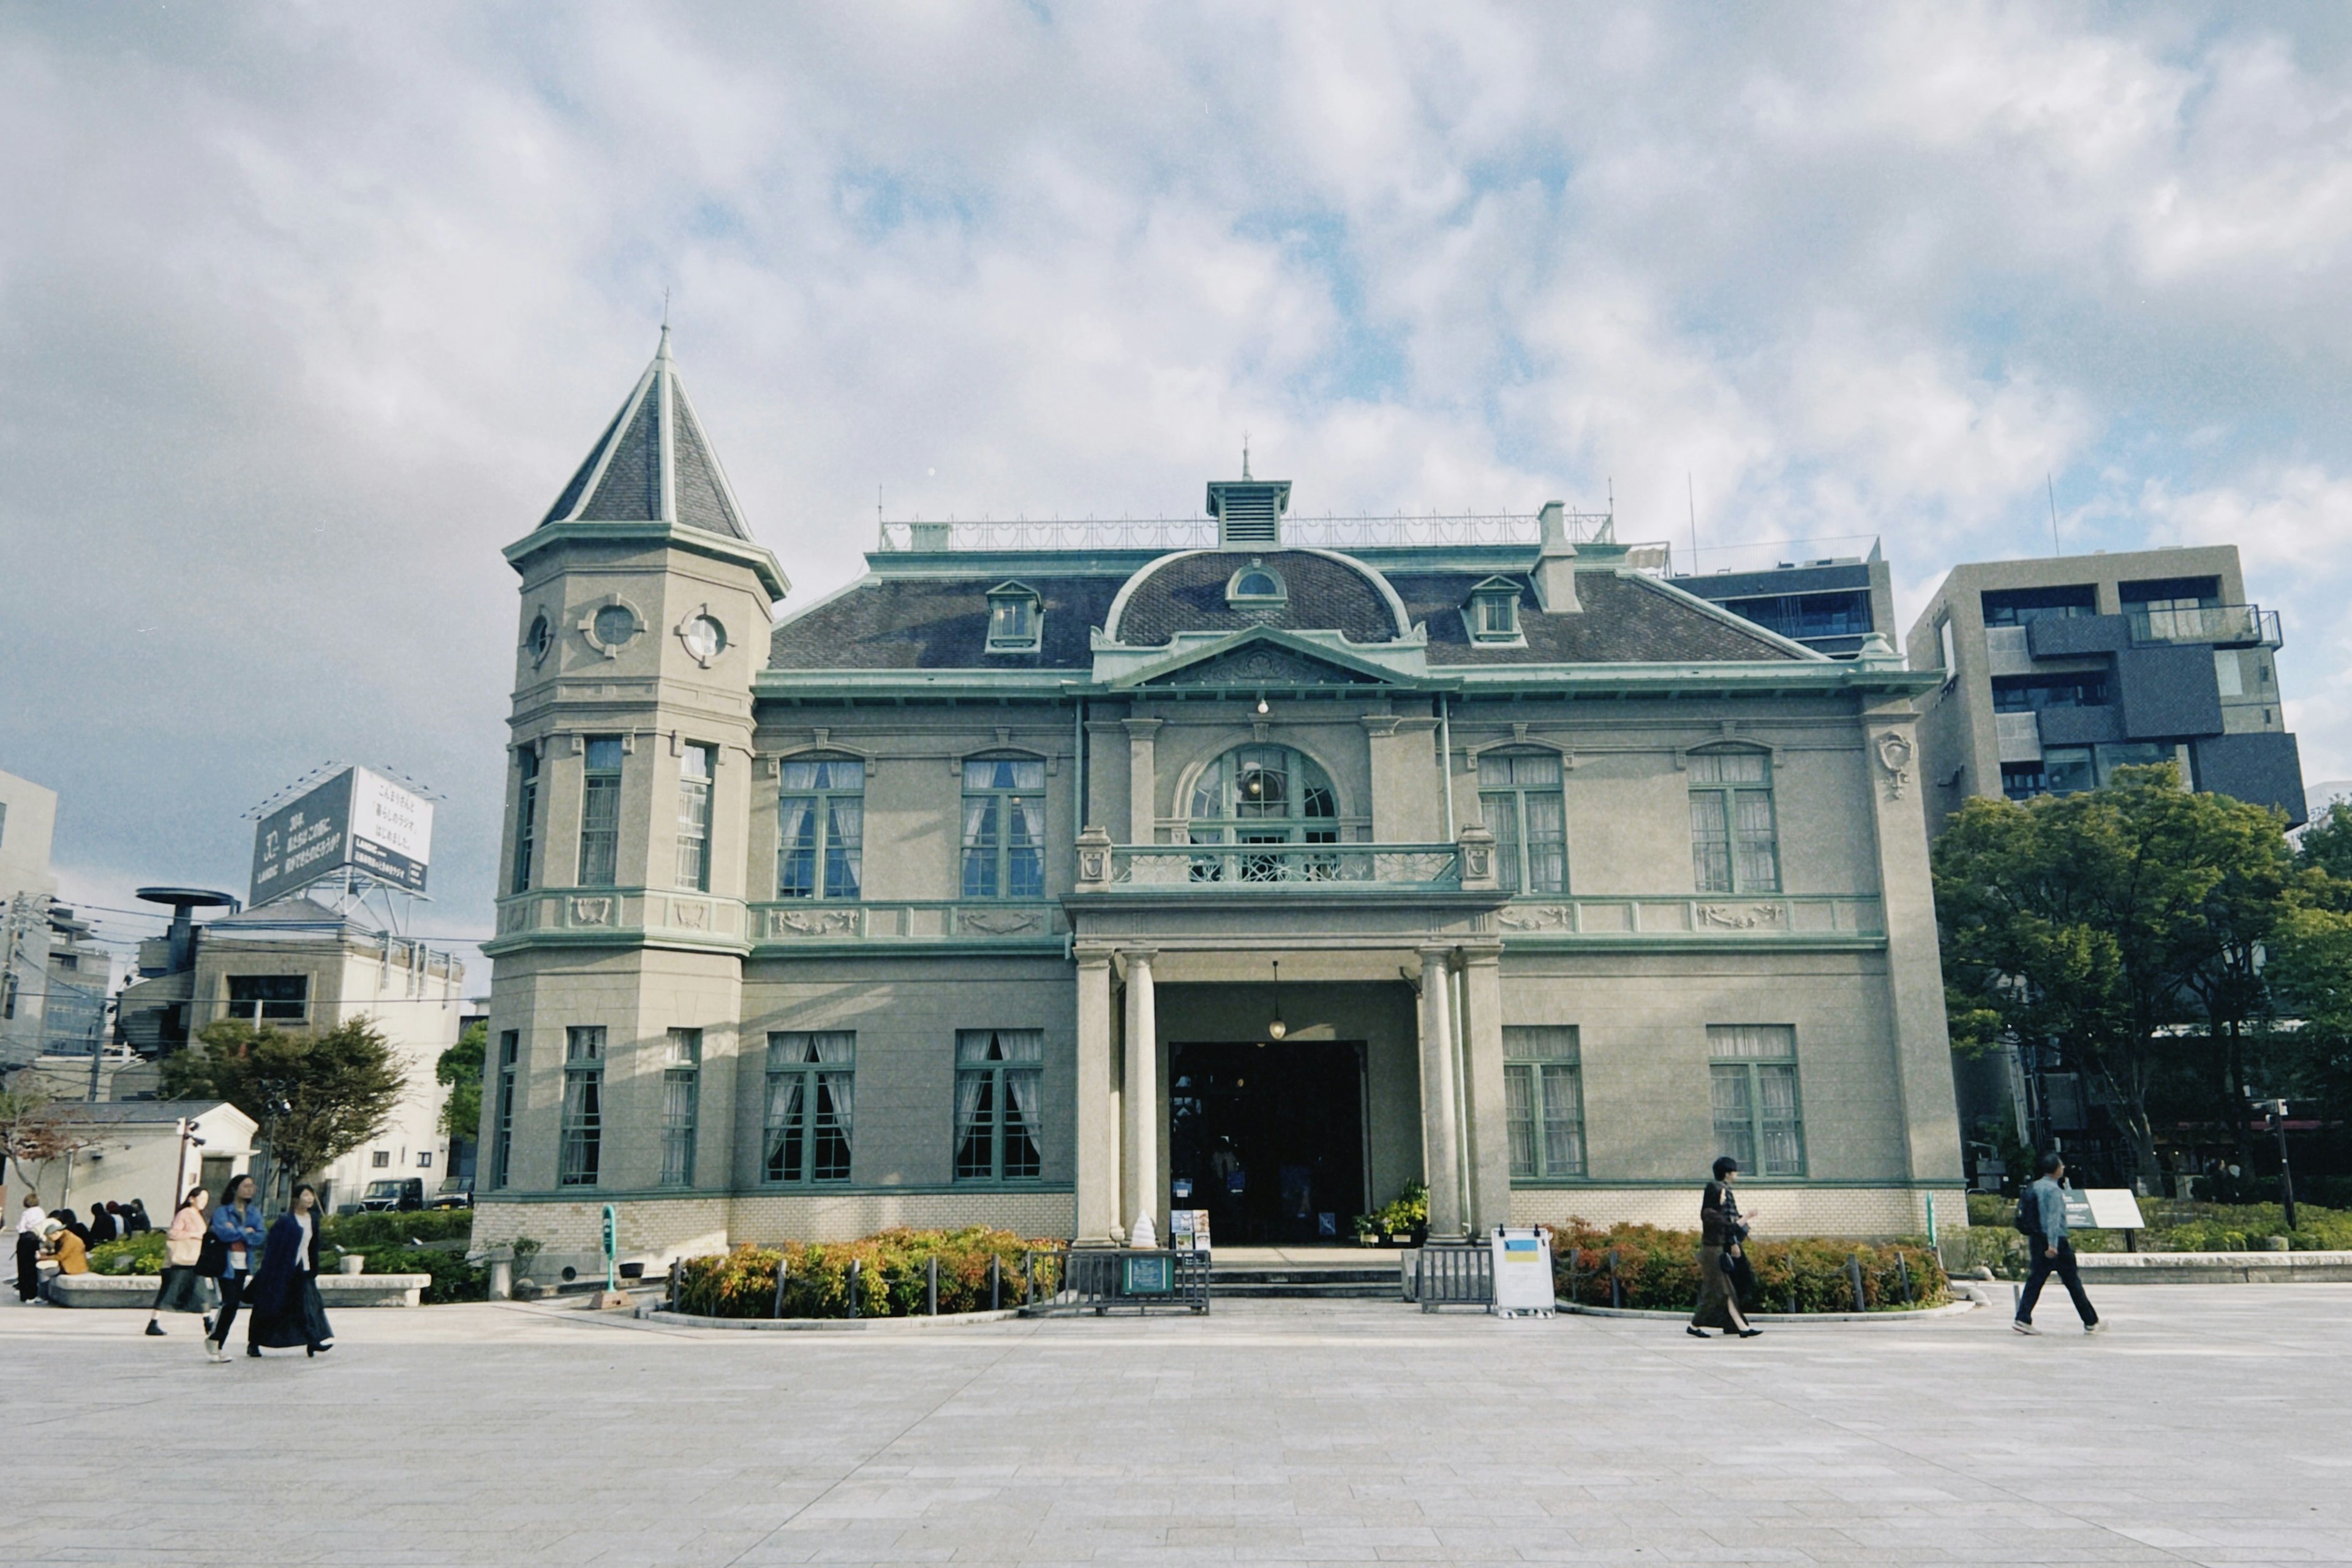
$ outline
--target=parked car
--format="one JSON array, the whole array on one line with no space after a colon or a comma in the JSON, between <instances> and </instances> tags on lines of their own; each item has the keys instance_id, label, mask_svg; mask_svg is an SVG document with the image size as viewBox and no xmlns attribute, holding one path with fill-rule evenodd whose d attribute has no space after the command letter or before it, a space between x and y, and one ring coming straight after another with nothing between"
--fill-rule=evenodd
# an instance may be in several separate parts
<instances>
[{"instance_id":1,"label":"parked car","mask_svg":"<svg viewBox=\"0 0 2352 1568\"><path fill-rule=\"evenodd\" d=\"M364 1189L359 1206L364 1212L417 1211L425 1207L424 1184L421 1178L372 1180Z\"/></svg>"},{"instance_id":2,"label":"parked car","mask_svg":"<svg viewBox=\"0 0 2352 1568\"><path fill-rule=\"evenodd\" d=\"M428 1205L435 1209L470 1208L474 1204L469 1181L456 1176L443 1180Z\"/></svg>"}]
</instances>

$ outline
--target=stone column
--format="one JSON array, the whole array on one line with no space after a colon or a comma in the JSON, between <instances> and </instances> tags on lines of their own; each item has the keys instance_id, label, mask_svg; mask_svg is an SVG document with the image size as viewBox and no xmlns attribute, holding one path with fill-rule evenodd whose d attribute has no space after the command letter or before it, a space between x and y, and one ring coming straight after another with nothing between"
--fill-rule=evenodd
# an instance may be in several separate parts
<instances>
[{"instance_id":1,"label":"stone column","mask_svg":"<svg viewBox=\"0 0 2352 1568\"><path fill-rule=\"evenodd\" d=\"M1494 1226L1509 1224L1509 1154L1507 1095L1504 1079L1499 951L1469 949L1465 952L1463 1030L1468 1180L1466 1218L1474 1234L1483 1235Z\"/></svg>"},{"instance_id":2,"label":"stone column","mask_svg":"<svg viewBox=\"0 0 2352 1568\"><path fill-rule=\"evenodd\" d=\"M1120 1189L1113 1093L1117 1070L1112 1053L1111 953L1106 949L1078 951L1076 1076L1076 1238L1082 1243L1106 1243L1118 1220Z\"/></svg>"},{"instance_id":3,"label":"stone column","mask_svg":"<svg viewBox=\"0 0 2352 1568\"><path fill-rule=\"evenodd\" d=\"M1448 948L1426 945L1419 950L1422 961L1420 1063L1424 1179L1429 1191L1430 1233L1433 1237L1455 1237L1463 1233L1463 1213L1458 1178L1458 1125L1454 1084Z\"/></svg>"},{"instance_id":4,"label":"stone column","mask_svg":"<svg viewBox=\"0 0 2352 1568\"><path fill-rule=\"evenodd\" d=\"M1157 952L1150 950L1127 950L1123 953L1128 968L1126 1026L1126 1068L1123 1095L1126 1120L1125 1157L1125 1198L1119 1211L1132 1244L1139 1217L1149 1215L1156 1236L1165 1238L1164 1219L1159 1189L1160 1100L1154 990L1151 965Z\"/></svg>"},{"instance_id":5,"label":"stone column","mask_svg":"<svg viewBox=\"0 0 2352 1568\"><path fill-rule=\"evenodd\" d=\"M1154 841L1156 819L1156 779L1155 740L1161 720L1131 718L1124 721L1129 739L1129 796L1128 844L1149 844Z\"/></svg>"}]
</instances>

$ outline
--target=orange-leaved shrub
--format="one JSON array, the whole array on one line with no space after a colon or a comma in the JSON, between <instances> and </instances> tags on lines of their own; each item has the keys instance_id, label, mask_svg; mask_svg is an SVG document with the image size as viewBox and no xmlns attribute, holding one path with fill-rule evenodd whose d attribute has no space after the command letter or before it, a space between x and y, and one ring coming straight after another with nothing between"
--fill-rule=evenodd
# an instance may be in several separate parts
<instances>
[{"instance_id":1,"label":"orange-leaved shrub","mask_svg":"<svg viewBox=\"0 0 2352 1568\"><path fill-rule=\"evenodd\" d=\"M1866 1310L1894 1310L1942 1304L1949 1300L1947 1278L1933 1250L1921 1242L1859 1243L1822 1237L1751 1239L1745 1247L1757 1277L1756 1300L1742 1302L1750 1310L1771 1313L1850 1312L1854 1309L1849 1260L1860 1256ZM1552 1236L1557 1294L1563 1303L1685 1311L1696 1308L1698 1284L1697 1233L1623 1223L1603 1229L1573 1218ZM1612 1304L1611 1254L1621 1299Z\"/></svg>"},{"instance_id":2,"label":"orange-leaved shrub","mask_svg":"<svg viewBox=\"0 0 2352 1568\"><path fill-rule=\"evenodd\" d=\"M774 1247L745 1244L724 1255L688 1259L681 1271L677 1310L690 1315L722 1318L836 1318L920 1315L926 1311L929 1260L938 1258L939 1311L943 1314L990 1310L990 1261L994 1258L1001 1272L1003 1306L1016 1307L1023 1298L1024 1254L1057 1248L1059 1241L1025 1239L1010 1231L976 1226L950 1231L895 1228L851 1242L785 1243ZM1051 1259L1041 1257L1034 1261L1037 1291L1048 1292L1056 1282ZM856 1264L856 1311L851 1312L852 1264ZM780 1263L786 1276L780 1302L776 1287Z\"/></svg>"}]
</instances>

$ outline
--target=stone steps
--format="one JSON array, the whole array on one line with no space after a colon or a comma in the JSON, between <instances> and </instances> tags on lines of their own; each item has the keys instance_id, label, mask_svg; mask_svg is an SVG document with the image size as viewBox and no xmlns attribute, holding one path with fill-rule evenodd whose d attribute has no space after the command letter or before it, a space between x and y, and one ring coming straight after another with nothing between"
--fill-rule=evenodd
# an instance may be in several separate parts
<instances>
[{"instance_id":1,"label":"stone steps","mask_svg":"<svg viewBox=\"0 0 2352 1568\"><path fill-rule=\"evenodd\" d=\"M1349 1267L1276 1265L1224 1266L1213 1264L1210 1283L1211 1299L1400 1300L1400 1278L1396 1267Z\"/></svg>"}]
</instances>

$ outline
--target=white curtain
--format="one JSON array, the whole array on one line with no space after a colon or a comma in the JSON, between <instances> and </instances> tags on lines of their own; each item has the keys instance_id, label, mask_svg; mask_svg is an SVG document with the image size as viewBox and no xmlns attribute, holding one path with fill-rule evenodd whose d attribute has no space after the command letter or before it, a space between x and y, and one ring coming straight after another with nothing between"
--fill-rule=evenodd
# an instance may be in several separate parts
<instances>
[{"instance_id":1,"label":"white curtain","mask_svg":"<svg viewBox=\"0 0 2352 1568\"><path fill-rule=\"evenodd\" d=\"M862 797L832 797L828 802L828 814L824 895L829 898L856 899L860 893L863 804Z\"/></svg>"},{"instance_id":2,"label":"white curtain","mask_svg":"<svg viewBox=\"0 0 2352 1568\"><path fill-rule=\"evenodd\" d=\"M814 894L814 864L815 827L813 799L789 796L780 800L780 844L779 892L781 897L809 897Z\"/></svg>"}]
</instances>

